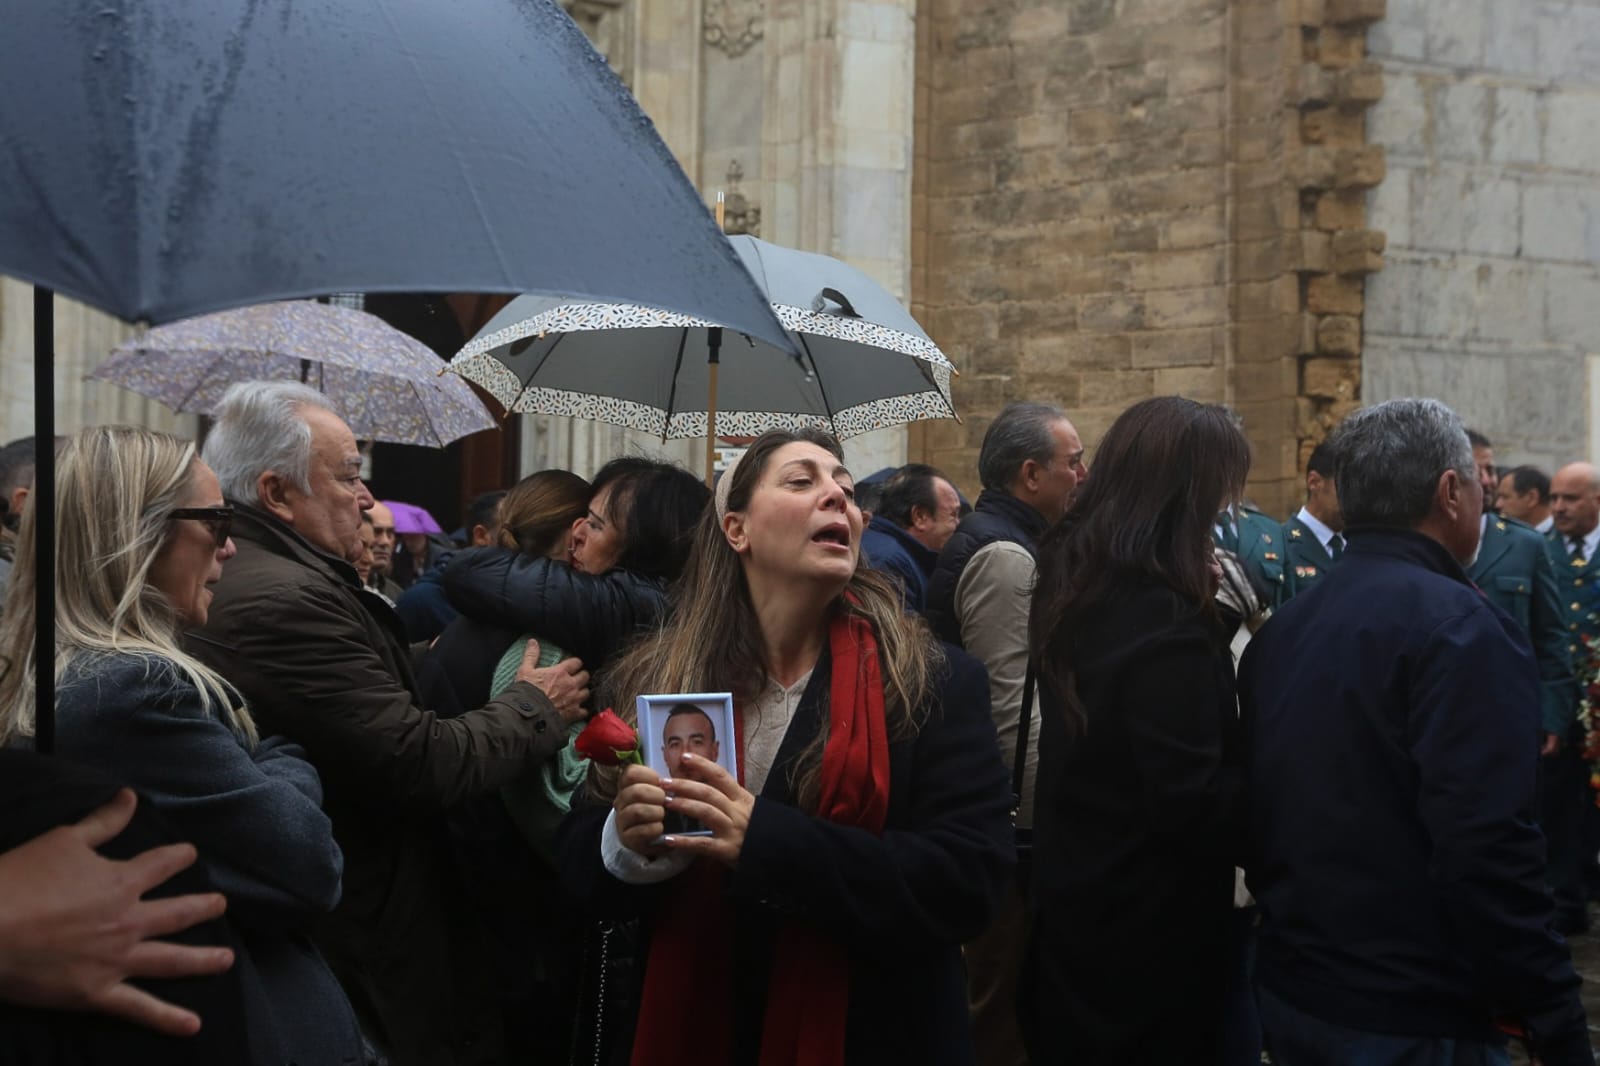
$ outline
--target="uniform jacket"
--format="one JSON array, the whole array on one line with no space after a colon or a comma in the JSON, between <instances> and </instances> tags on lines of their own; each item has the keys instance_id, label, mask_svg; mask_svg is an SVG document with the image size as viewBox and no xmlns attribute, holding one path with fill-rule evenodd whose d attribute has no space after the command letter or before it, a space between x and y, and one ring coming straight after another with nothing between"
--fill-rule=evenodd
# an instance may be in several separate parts
<instances>
[{"instance_id":1,"label":"uniform jacket","mask_svg":"<svg viewBox=\"0 0 1600 1066\"><path fill-rule=\"evenodd\" d=\"M1590 655L1584 644L1600 641L1600 550L1579 565L1574 565L1569 554L1567 543L1558 531L1552 529L1546 536L1557 577L1558 602L1562 612L1562 624L1567 640L1567 647L1576 672L1583 675Z\"/></svg>"},{"instance_id":2,"label":"uniform jacket","mask_svg":"<svg viewBox=\"0 0 1600 1066\"><path fill-rule=\"evenodd\" d=\"M1538 734L1538 675L1528 638L1509 617L1489 603L1438 543L1414 532L1353 528L1337 581L1323 583L1286 605L1250 644L1239 671L1252 829L1247 881L1262 910L1257 966L1260 986L1314 1017L1361 1030L1436 1038L1491 1039L1495 1011L1523 1016L1540 1036L1545 1063L1591 1063L1577 976L1553 923L1553 904L1546 885L1545 842L1534 820Z\"/></svg>"},{"instance_id":3,"label":"uniform jacket","mask_svg":"<svg viewBox=\"0 0 1600 1066\"><path fill-rule=\"evenodd\" d=\"M938 554L915 539L910 533L882 515L874 515L868 529L864 532L861 546L867 565L898 578L902 586L905 606L908 612L921 613L925 610L928 582L938 558Z\"/></svg>"},{"instance_id":4,"label":"uniform jacket","mask_svg":"<svg viewBox=\"0 0 1600 1066\"><path fill-rule=\"evenodd\" d=\"M1014 857L1007 776L997 752L982 669L975 659L949 648L918 733L891 741L889 810L882 836L818 819L798 809L789 784L793 765L822 724L832 665L824 650L753 810L737 868L729 876L727 900L735 922L735 1003L706 1008L732 1011L737 1062L753 1062L774 938L784 923L796 923L846 946L851 971L845 1063L973 1064L960 945L984 930L998 909ZM674 884L628 885L614 878L602 864L600 838L609 807L590 807L567 818L558 841L563 875L575 895L610 915L649 914Z\"/></svg>"},{"instance_id":5,"label":"uniform jacket","mask_svg":"<svg viewBox=\"0 0 1600 1066\"><path fill-rule=\"evenodd\" d=\"M366 1025L378 1033L397 1063L442 1064L496 1059L499 1020L476 939L446 904L456 893L444 845L442 816L445 808L500 787L566 744L566 727L541 692L522 682L479 711L445 720L419 704L405 637L391 607L360 588L354 568L317 550L283 524L251 507L238 507L234 536L239 552L225 567L205 626L186 637L191 650L240 689L264 733L280 733L302 745L324 782L326 808L346 862L343 900L317 931L318 940Z\"/></svg>"},{"instance_id":6,"label":"uniform jacket","mask_svg":"<svg viewBox=\"0 0 1600 1066\"><path fill-rule=\"evenodd\" d=\"M1315 533L1295 516L1282 525L1282 539L1285 546L1286 559L1280 604L1314 586L1337 564L1323 546Z\"/></svg>"},{"instance_id":7,"label":"uniform jacket","mask_svg":"<svg viewBox=\"0 0 1600 1066\"><path fill-rule=\"evenodd\" d=\"M219 719L203 710L198 690L165 659L143 654L78 655L62 677L57 700L58 755L98 769L138 790L200 854L200 862L229 903L226 918L240 936L244 950L234 965L247 974L245 1007L254 1063L305 1066L362 1066L361 1034L351 1004L307 935L315 919L333 909L339 898L343 860L321 805L323 789L299 747L276 737L264 739L249 751Z\"/></svg>"},{"instance_id":8,"label":"uniform jacket","mask_svg":"<svg viewBox=\"0 0 1600 1066\"><path fill-rule=\"evenodd\" d=\"M1275 607L1281 601L1285 580L1286 553L1282 525L1255 508L1246 506L1240 509L1234 519L1236 529L1225 530L1214 527L1214 539L1218 546L1233 552L1239 559L1267 607Z\"/></svg>"},{"instance_id":9,"label":"uniform jacket","mask_svg":"<svg viewBox=\"0 0 1600 1066\"><path fill-rule=\"evenodd\" d=\"M1486 523L1477 560L1467 573L1471 580L1530 637L1541 678L1541 716L1543 732L1570 740L1579 698L1562 614L1556 569L1548 541L1527 526L1513 519L1491 515Z\"/></svg>"}]
</instances>

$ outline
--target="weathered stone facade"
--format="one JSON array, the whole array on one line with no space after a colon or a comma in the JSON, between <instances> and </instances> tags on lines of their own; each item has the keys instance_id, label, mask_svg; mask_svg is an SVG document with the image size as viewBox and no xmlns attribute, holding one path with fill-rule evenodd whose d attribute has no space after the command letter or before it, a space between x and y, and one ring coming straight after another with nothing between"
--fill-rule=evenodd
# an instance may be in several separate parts
<instances>
[{"instance_id":1,"label":"weathered stone facade","mask_svg":"<svg viewBox=\"0 0 1600 1066\"><path fill-rule=\"evenodd\" d=\"M1389 175L1371 196L1372 225L1389 234L1388 264L1368 285L1364 395L1369 401L1404 395L1434 395L1451 404L1495 442L1500 463L1533 461L1548 469L1572 459L1600 455L1593 433L1600 424L1585 401L1600 394L1591 369L1600 345L1600 1L1583 0L1389 0L1388 17L1371 30L1371 52L1384 71L1387 90L1372 114L1371 137L1388 149Z\"/></svg>"},{"instance_id":2,"label":"weathered stone facade","mask_svg":"<svg viewBox=\"0 0 1600 1066\"><path fill-rule=\"evenodd\" d=\"M964 371L955 394L965 425L933 425L912 436L925 458L970 479L986 420L1007 401L1033 397L1061 403L1091 443L1129 403L1148 396L1175 393L1236 405L1257 452L1251 491L1266 506L1282 510L1298 495L1300 456L1357 398L1363 277L1381 263L1382 237L1366 229L1363 192L1383 176L1382 154L1365 146L1363 112L1381 90L1381 76L1364 62L1364 29L1383 5L1349 0L1071 0L1067 2L924 0L919 9L918 169L914 189L914 308Z\"/></svg>"}]
</instances>

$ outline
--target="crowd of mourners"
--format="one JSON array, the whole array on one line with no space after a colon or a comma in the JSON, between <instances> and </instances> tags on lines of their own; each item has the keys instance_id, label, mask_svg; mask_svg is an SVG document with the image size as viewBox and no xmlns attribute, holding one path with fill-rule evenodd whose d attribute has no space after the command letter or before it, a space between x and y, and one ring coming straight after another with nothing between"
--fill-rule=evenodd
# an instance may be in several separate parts
<instances>
[{"instance_id":1,"label":"crowd of mourners","mask_svg":"<svg viewBox=\"0 0 1600 1066\"><path fill-rule=\"evenodd\" d=\"M357 440L326 397L298 383L249 383L228 391L202 446L143 428L91 427L58 442L55 487L55 754L36 754L34 442L0 448L1 556L13 557L0 632L0 1062L439 1066L506 1063L761 1064L1471 1064L1508 1062L1512 1046L1549 1065L1594 1062L1566 936L1585 929L1588 895L1600 888L1600 824L1585 760L1587 637L1600 629L1600 474L1587 465L1496 474L1491 445L1436 400L1393 400L1352 413L1309 458L1304 509L1280 524L1244 503L1251 448L1229 409L1169 396L1134 403L1097 442L1092 477L1070 416L1044 403L1011 404L987 426L970 503L945 472L914 464L855 480L835 439L814 429L759 436L710 487L673 463L620 456L590 478L548 469L473 502L457 539L429 533L409 505L369 495ZM640 695L727 692L735 710L730 760L691 745L669 772L580 755L579 732L606 708L633 724Z\"/></svg>"}]
</instances>

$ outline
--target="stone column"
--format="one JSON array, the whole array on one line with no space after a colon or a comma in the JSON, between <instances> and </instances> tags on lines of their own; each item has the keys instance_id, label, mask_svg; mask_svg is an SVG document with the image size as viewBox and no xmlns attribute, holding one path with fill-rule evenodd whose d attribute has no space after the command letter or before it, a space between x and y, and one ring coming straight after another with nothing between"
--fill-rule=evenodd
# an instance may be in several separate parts
<instances>
[{"instance_id":1,"label":"stone column","mask_svg":"<svg viewBox=\"0 0 1600 1066\"><path fill-rule=\"evenodd\" d=\"M911 200L916 0L768 0L765 24L765 76L761 187L763 237L776 243L824 253L852 263L904 302L909 302L911 262ZM847 441L847 460L858 475L905 461L906 430L900 426ZM756 4L727 1L724 6L751 8Z\"/></svg>"}]
</instances>

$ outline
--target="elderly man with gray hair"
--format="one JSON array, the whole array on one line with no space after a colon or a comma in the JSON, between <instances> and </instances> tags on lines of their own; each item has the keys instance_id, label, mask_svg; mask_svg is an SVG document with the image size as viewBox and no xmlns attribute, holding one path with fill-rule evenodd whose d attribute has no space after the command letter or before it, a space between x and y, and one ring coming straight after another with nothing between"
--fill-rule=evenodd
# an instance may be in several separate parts
<instances>
[{"instance_id":1,"label":"elderly man with gray hair","mask_svg":"<svg viewBox=\"0 0 1600 1066\"><path fill-rule=\"evenodd\" d=\"M1020 746L1025 746L1018 824L1031 828L1039 726L1037 697L1028 698L1027 745L1021 745L1024 701L1032 676L1027 647L1028 620L1036 572L1036 546L1045 531L1065 514L1088 471L1079 434L1060 407L1039 403L1014 403L1005 407L991 424L981 446L978 467L983 492L942 549L928 584L925 615L939 638L958 645L984 662L990 677L991 706L1003 754L1015 770ZM1015 892L988 933L965 947L973 1030L979 1060L990 1066L1014 1066L1028 1062L1016 1024L1016 980L1027 935L1021 895Z\"/></svg>"},{"instance_id":2,"label":"elderly man with gray hair","mask_svg":"<svg viewBox=\"0 0 1600 1066\"><path fill-rule=\"evenodd\" d=\"M1527 635L1473 586L1464 572L1478 551L1483 492L1460 418L1437 400L1391 400L1349 416L1330 440L1349 543L1339 569L1284 607L1247 648L1238 678L1248 758L1251 839L1247 881L1261 908L1257 973L1262 1025L1274 1060L1300 1065L1417 1062L1469 1064L1509 1062L1497 1019L1512 1020L1545 1065L1593 1063L1579 988L1566 945L1553 929L1554 905L1546 885L1544 841L1535 823L1540 679Z\"/></svg>"},{"instance_id":3,"label":"elderly man with gray hair","mask_svg":"<svg viewBox=\"0 0 1600 1066\"><path fill-rule=\"evenodd\" d=\"M361 554L361 514L374 503L361 478L361 458L352 433L320 393L297 383L237 384L224 395L203 452L235 513L233 536L238 551L217 583L206 626L190 634L189 649L239 689L264 733L282 734L300 743L323 780L326 809L345 859L342 901L315 937L349 995L366 1032L395 1065L497 1062L503 1057L499 1011L482 931L474 927L450 862L443 821L445 809L506 785L565 747L568 722L582 717L587 679L576 660L537 671L538 643L532 642L512 685L489 705L448 720L421 706L405 634L391 607L363 589L352 561Z\"/></svg>"}]
</instances>

